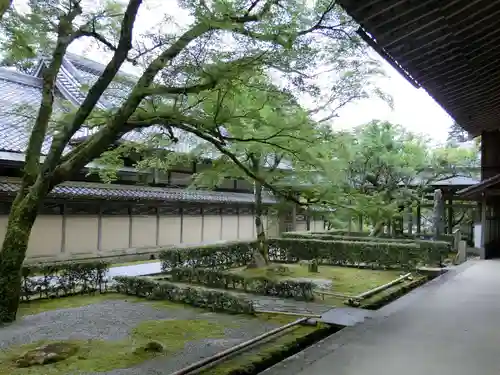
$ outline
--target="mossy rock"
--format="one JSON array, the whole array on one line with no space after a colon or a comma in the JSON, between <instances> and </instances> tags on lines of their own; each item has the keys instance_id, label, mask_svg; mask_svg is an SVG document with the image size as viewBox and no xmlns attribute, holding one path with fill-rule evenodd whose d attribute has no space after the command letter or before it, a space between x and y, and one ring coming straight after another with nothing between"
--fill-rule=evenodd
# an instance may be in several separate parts
<instances>
[{"instance_id":1,"label":"mossy rock","mask_svg":"<svg viewBox=\"0 0 500 375\"><path fill-rule=\"evenodd\" d=\"M267 266L266 273L267 274L271 276L275 275L284 276L288 276L292 274L290 268L282 265L272 265L268 267Z\"/></svg>"},{"instance_id":2,"label":"mossy rock","mask_svg":"<svg viewBox=\"0 0 500 375\"><path fill-rule=\"evenodd\" d=\"M37 365L44 365L62 361L76 354L79 348L76 344L67 342L55 342L40 346L26 352L14 361L18 367L29 367Z\"/></svg>"},{"instance_id":3,"label":"mossy rock","mask_svg":"<svg viewBox=\"0 0 500 375\"><path fill-rule=\"evenodd\" d=\"M163 353L165 350L163 344L157 341L149 341L148 343L135 349L134 354L138 354L146 352L153 353Z\"/></svg>"}]
</instances>

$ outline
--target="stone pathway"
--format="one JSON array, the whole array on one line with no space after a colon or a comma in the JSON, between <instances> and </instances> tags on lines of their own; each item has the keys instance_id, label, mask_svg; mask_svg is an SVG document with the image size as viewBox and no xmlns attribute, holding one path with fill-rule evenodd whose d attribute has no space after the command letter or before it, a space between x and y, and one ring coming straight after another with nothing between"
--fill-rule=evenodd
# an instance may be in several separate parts
<instances>
[{"instance_id":1,"label":"stone pathway","mask_svg":"<svg viewBox=\"0 0 500 375\"><path fill-rule=\"evenodd\" d=\"M331 310L332 306L325 305L313 302L309 302L297 300L280 298L269 296L250 295L245 293L237 293L231 292L235 294L251 300L254 304L256 311L285 312L301 314L321 315L327 311Z\"/></svg>"}]
</instances>

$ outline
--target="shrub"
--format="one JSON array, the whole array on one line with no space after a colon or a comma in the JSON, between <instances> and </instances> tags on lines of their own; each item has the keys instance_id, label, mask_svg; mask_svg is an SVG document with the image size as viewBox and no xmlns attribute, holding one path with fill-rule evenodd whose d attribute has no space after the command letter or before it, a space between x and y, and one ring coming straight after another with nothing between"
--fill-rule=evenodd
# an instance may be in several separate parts
<instances>
[{"instance_id":1,"label":"shrub","mask_svg":"<svg viewBox=\"0 0 500 375\"><path fill-rule=\"evenodd\" d=\"M441 260L445 258L449 248L442 243L430 241L414 241L402 242L394 240L386 241L380 240L352 241L348 238L331 240L321 240L308 236L304 238L274 238L268 239L270 260L274 262L293 263L302 260L308 260L317 259L324 264L357 266L362 265L385 268L389 267L412 268L420 264L441 264ZM245 265L250 262L256 242L238 242L188 248L178 248L161 252L162 267L164 271L176 268L207 268L221 270Z\"/></svg>"},{"instance_id":2,"label":"shrub","mask_svg":"<svg viewBox=\"0 0 500 375\"><path fill-rule=\"evenodd\" d=\"M331 241L326 240L283 238L281 239L269 239L269 249L270 259L276 262L295 262L301 260L319 259L323 263L334 265L368 265L374 267L389 267L398 266L402 268L413 268L420 264L440 264L443 257L442 249L438 247L427 246L423 247L418 243L407 243L339 240Z\"/></svg>"},{"instance_id":3,"label":"shrub","mask_svg":"<svg viewBox=\"0 0 500 375\"><path fill-rule=\"evenodd\" d=\"M349 237L350 238L356 237L387 239L401 239L414 240L418 239L423 240L434 240L434 233L414 233L412 234L404 233L396 235L381 233L374 237L369 236L370 232L366 232L354 231L350 232L346 230L328 230L330 231L306 232L286 232L281 235L284 237L297 237L297 235L311 235L315 237L326 235ZM454 243L454 234L443 234L438 236L437 240L447 242L453 247Z\"/></svg>"},{"instance_id":4,"label":"shrub","mask_svg":"<svg viewBox=\"0 0 500 375\"><path fill-rule=\"evenodd\" d=\"M45 298L60 297L78 294L92 294L97 291L102 292L106 291L108 286L106 276L109 267L109 263L101 261L93 261L89 262L65 262L27 266L23 267L22 271L21 300L29 301L32 297L37 295L40 298Z\"/></svg>"},{"instance_id":5,"label":"shrub","mask_svg":"<svg viewBox=\"0 0 500 375\"><path fill-rule=\"evenodd\" d=\"M189 287L183 288L171 283L163 281L159 281L143 277L118 276L114 277L116 290L121 293L142 297L152 300L166 300L174 302L182 303L197 307L206 308L215 311L223 311L233 313L254 314L255 310L252 302L246 299L226 292L205 290Z\"/></svg>"},{"instance_id":6,"label":"shrub","mask_svg":"<svg viewBox=\"0 0 500 375\"><path fill-rule=\"evenodd\" d=\"M287 280L277 281L267 277L254 277L244 276L228 272L208 269L184 268L175 268L171 270L171 277L173 282L185 282L205 285L211 287L229 289L240 289L246 292L265 295L309 301L314 300L313 290L314 284L310 282Z\"/></svg>"},{"instance_id":7,"label":"shrub","mask_svg":"<svg viewBox=\"0 0 500 375\"><path fill-rule=\"evenodd\" d=\"M399 238L368 237L345 236L326 234L310 234L306 232L289 232L285 238L295 238L314 239L338 241L340 240L357 242L361 241L366 242L399 243L403 244L412 243L417 243L421 249L427 250L428 248L435 249L443 253L443 255L446 254L452 250L452 244L448 241L436 241L419 239Z\"/></svg>"},{"instance_id":8,"label":"shrub","mask_svg":"<svg viewBox=\"0 0 500 375\"><path fill-rule=\"evenodd\" d=\"M218 268L225 269L233 267L243 266L249 263L252 259L252 250L254 246L255 242L229 242L227 243L206 245L191 247L168 248L160 252L159 258L162 262L162 268L164 271L169 269L182 267L205 268Z\"/></svg>"}]
</instances>

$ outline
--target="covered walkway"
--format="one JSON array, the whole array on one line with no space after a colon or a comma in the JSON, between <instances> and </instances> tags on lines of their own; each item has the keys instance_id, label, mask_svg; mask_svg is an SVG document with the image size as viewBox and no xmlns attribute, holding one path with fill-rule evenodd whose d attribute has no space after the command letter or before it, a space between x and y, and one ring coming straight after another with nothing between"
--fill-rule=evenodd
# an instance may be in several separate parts
<instances>
[{"instance_id":1,"label":"covered walkway","mask_svg":"<svg viewBox=\"0 0 500 375\"><path fill-rule=\"evenodd\" d=\"M425 374L454 375L498 375L500 371L500 260L479 260L466 263L380 310L374 318L356 326L346 328L316 345L266 371L265 375L359 375L363 374L380 375L421 375Z\"/></svg>"}]
</instances>

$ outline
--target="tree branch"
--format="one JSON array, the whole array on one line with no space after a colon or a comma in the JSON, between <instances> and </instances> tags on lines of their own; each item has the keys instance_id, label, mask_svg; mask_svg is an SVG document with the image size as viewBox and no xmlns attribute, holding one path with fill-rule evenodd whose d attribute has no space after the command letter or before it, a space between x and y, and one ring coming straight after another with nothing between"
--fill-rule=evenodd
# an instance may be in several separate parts
<instances>
[{"instance_id":1,"label":"tree branch","mask_svg":"<svg viewBox=\"0 0 500 375\"><path fill-rule=\"evenodd\" d=\"M214 88L217 84L217 80L213 80L208 82L202 83L195 85L183 87L168 86L160 85L156 85L143 89L143 97L149 96L156 95L174 95L193 94L197 94L203 91L209 90Z\"/></svg>"},{"instance_id":2,"label":"tree branch","mask_svg":"<svg viewBox=\"0 0 500 375\"><path fill-rule=\"evenodd\" d=\"M138 127L146 127L154 124L169 127L175 127L195 135L202 139L207 141L213 145L217 150L231 159L235 165L241 169L247 176L253 179L278 195L302 206L305 204L290 194L279 190L254 173L238 159L236 155L226 148L222 141L208 134L201 129L195 126L189 125L185 122L179 120L179 116L173 113L170 118L165 113L164 116L155 118L151 117L141 119L139 115L136 119L131 119L129 122L131 128Z\"/></svg>"},{"instance_id":3,"label":"tree branch","mask_svg":"<svg viewBox=\"0 0 500 375\"><path fill-rule=\"evenodd\" d=\"M251 15L250 13L258 4L261 0L255 0L253 4L249 7L243 16L229 17L230 20L234 22L239 23L255 22L261 20L271 9L273 5L277 5L280 0L267 0L263 7L257 14Z\"/></svg>"},{"instance_id":4,"label":"tree branch","mask_svg":"<svg viewBox=\"0 0 500 375\"><path fill-rule=\"evenodd\" d=\"M57 39L56 43L49 66L43 72L43 76L42 97L40 107L31 133L26 152L26 159L24 169L24 174L21 189L24 189L34 183L38 175L41 150L46 136L49 122L53 112L54 94L55 83L67 48L71 42L72 27L72 23L77 16L83 11L79 6L74 6L70 12L60 17L57 32Z\"/></svg>"},{"instance_id":5,"label":"tree branch","mask_svg":"<svg viewBox=\"0 0 500 375\"><path fill-rule=\"evenodd\" d=\"M117 139L130 130L135 128L126 125L129 118L133 115L143 98L142 92L152 84L158 72L166 66L166 64L179 55L187 46L191 42L211 29L209 25L201 23L195 25L183 34L167 49L150 63L131 91L129 95L105 127L100 130L85 141L78 147L67 154L61 161L54 174L54 183L57 184L65 179L75 171L81 169L89 162L99 156L109 143Z\"/></svg>"},{"instance_id":6,"label":"tree branch","mask_svg":"<svg viewBox=\"0 0 500 375\"><path fill-rule=\"evenodd\" d=\"M101 75L95 83L90 89L86 97L81 105L78 109L71 123L65 129L55 136L50 150L44 162L43 167L44 174L52 174L57 164L64 149L71 138L87 119L98 102L104 92L120 70L121 66L126 59L129 51L132 47L132 38L133 28L139 8L143 0L130 0L123 18L121 26L119 42L114 54Z\"/></svg>"},{"instance_id":7,"label":"tree branch","mask_svg":"<svg viewBox=\"0 0 500 375\"><path fill-rule=\"evenodd\" d=\"M12 0L0 0L0 20L2 19L4 14L5 14L12 4Z\"/></svg>"}]
</instances>

